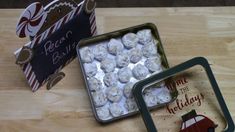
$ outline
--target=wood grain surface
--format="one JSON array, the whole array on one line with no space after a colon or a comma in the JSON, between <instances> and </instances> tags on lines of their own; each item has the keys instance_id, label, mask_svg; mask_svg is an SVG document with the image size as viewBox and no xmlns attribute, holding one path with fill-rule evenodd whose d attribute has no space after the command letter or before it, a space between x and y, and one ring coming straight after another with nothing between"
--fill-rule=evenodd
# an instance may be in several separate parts
<instances>
[{"instance_id":1,"label":"wood grain surface","mask_svg":"<svg viewBox=\"0 0 235 132\"><path fill-rule=\"evenodd\" d=\"M42 132L40 131L48 132L103 132L107 131L118 132L141 132L146 131L144 124L140 116L135 116L130 118L106 125L102 125L96 122L93 116L90 106L79 66L77 60L75 60L63 70L67 76L50 91L46 90L45 86L33 94L26 82L22 71L15 63L13 52L29 40L18 38L15 33L15 28L18 17L22 10L11 9L5 10L1 9L0 12L0 132ZM218 7L214 8L108 8L104 9L100 8L96 9L98 30L99 34L148 22L151 22L157 25L170 66L173 66L196 56L203 56L208 59L229 109L234 119L235 116L235 69L235 7ZM153 112L153 116L154 120L162 119L173 115L166 113L166 109L162 108ZM169 122L159 122L159 131L176 131ZM207 113L213 113L215 110L211 108Z\"/></svg>"}]
</instances>

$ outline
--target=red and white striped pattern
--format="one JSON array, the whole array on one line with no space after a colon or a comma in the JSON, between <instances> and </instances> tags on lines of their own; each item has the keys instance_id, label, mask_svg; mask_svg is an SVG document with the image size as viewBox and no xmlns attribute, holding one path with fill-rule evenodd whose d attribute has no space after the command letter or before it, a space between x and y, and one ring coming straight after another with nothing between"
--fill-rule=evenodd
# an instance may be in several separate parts
<instances>
[{"instance_id":1,"label":"red and white striped pattern","mask_svg":"<svg viewBox=\"0 0 235 132\"><path fill-rule=\"evenodd\" d=\"M97 33L96 22L95 15L95 11L93 11L89 18L91 27L91 32L92 36L96 35Z\"/></svg>"},{"instance_id":2,"label":"red and white striped pattern","mask_svg":"<svg viewBox=\"0 0 235 132\"><path fill-rule=\"evenodd\" d=\"M41 34L35 37L31 44L29 46L32 48L36 46L36 45L40 43L44 40L49 36L59 29L59 28L65 24L75 16L80 13L81 9L82 11L81 5L76 8L76 9L72 11L62 18L49 28ZM30 63L22 65L24 73L25 74L28 81L28 83L32 89L33 93L34 92L40 88L43 85L47 82L48 78L46 79L40 84L37 79ZM93 11L89 18L91 27L91 32L92 36L96 35L97 33L95 18L95 12ZM62 68L71 62L76 56L74 56L65 63L65 65L63 65L55 71L55 73L59 72Z\"/></svg>"},{"instance_id":3,"label":"red and white striped pattern","mask_svg":"<svg viewBox=\"0 0 235 132\"><path fill-rule=\"evenodd\" d=\"M35 74L32 69L32 67L30 63L27 64L26 63L23 67L23 70L25 75L28 82L28 83L32 89L33 92L36 91L37 88L40 87L40 84L36 78Z\"/></svg>"},{"instance_id":4,"label":"red and white striped pattern","mask_svg":"<svg viewBox=\"0 0 235 132\"><path fill-rule=\"evenodd\" d=\"M35 38L30 45L31 49L32 48L36 45L40 43L44 40L50 35L60 28L62 26L65 24L75 16L78 14L81 6L79 6L76 8L77 9L72 11L62 18L49 28L41 34L35 37ZM42 81L44 82L40 84L36 78L35 74L30 63L29 63L22 65L24 73L27 79L28 83L32 89L33 93L35 91L41 86L46 83L46 80Z\"/></svg>"}]
</instances>

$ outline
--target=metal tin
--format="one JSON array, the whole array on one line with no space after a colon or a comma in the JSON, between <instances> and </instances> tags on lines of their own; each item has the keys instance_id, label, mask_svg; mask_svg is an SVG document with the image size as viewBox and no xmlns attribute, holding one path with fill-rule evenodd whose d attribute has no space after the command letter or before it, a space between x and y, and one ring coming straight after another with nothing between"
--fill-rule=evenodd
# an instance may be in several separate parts
<instances>
[{"instance_id":1,"label":"metal tin","mask_svg":"<svg viewBox=\"0 0 235 132\"><path fill-rule=\"evenodd\" d=\"M109 120L100 120L97 114L95 105L94 104L90 89L89 88L87 77L86 78L85 72L81 58L79 49L85 46L90 46L96 43L97 43L109 40L109 39L114 38L120 37L127 33L131 33L129 32L135 33L143 29L150 29L152 33L153 37L159 41L157 47L158 52L161 57L161 62L163 67L167 69L169 68L169 65L164 51L163 46L161 42L157 28L154 24L150 23L146 23L144 24L135 26L123 29L108 33L92 37L81 40L77 46L76 50L77 50L78 57L81 68L85 82L86 86L86 90L87 90L90 101L94 115L97 121L101 123L107 123L120 119L133 115L137 114L139 112L131 112L127 114L119 116L120 117L115 117ZM177 98L178 92L176 89L177 88L173 86L170 90L171 99L172 100L167 103L162 104L151 107L149 107L150 110L156 108L164 106L169 103L173 101ZM171 82L170 77L169 79L165 81L165 83L166 85ZM150 85L159 85L154 83Z\"/></svg>"},{"instance_id":2,"label":"metal tin","mask_svg":"<svg viewBox=\"0 0 235 132\"><path fill-rule=\"evenodd\" d=\"M214 110L212 113L216 111L217 110L217 113L222 114L222 119L226 124L226 125L222 127L224 132L230 132L234 131L234 124L233 120L222 95L219 87L216 81L210 66L207 60L203 57L196 57L194 58L189 60L183 63L173 67L165 71L140 81L134 85L133 90L132 90L137 103L139 108L141 108L140 111L141 114L144 122L148 131L149 132L157 132L157 129L149 111L147 107L143 97L141 95L143 88L150 83L154 82L158 80L162 80L166 78L175 76L179 73L181 73L193 68L193 67L200 66L206 71L198 73L194 73L190 76L195 76L199 74L205 73L207 78L208 78L208 84L212 86L210 87L204 87L207 81L203 80L203 89L211 89L214 93L209 95L210 97L208 101L213 102L213 99L217 100L218 104L218 108L214 102L212 106L219 109L213 109ZM192 131L196 128L195 132L196 131L208 131L208 132L212 130L216 131L208 128L213 128L207 124L211 124L212 121L215 126L214 127L215 129L218 125L222 125L221 122L217 122L216 126L213 121L209 120L206 116L207 119L203 121L201 119L200 122L204 124L200 126L198 122L197 124L196 118L193 118L193 121L189 123L191 125L184 125L188 127L183 127L180 129L184 132L187 131ZM189 116L197 116L197 115L195 111L195 106L194 109L190 112L186 110L188 113L182 116L184 122L192 117ZM205 109L204 109L199 112L206 114ZM218 114L215 119L221 118ZM198 87L194 89L199 89L200 85L197 85ZM183 126L184 123L178 122ZM207 103L206 107L209 107L208 102ZM196 123L196 127L192 125ZM168 123L172 121L172 123L173 123L172 119ZM202 117L206 117L201 115L200 115ZM207 129L209 130L205 130L205 128ZM178 118L177 121L179 121ZM184 129L183 131L182 128ZM197 129L200 128L202 129Z\"/></svg>"}]
</instances>

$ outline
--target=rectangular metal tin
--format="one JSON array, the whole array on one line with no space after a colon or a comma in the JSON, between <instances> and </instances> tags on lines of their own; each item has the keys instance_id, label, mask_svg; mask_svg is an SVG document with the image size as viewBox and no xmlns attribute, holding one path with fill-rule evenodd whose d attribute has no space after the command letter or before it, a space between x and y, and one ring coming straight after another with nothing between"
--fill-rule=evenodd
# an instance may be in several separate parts
<instances>
[{"instance_id":1,"label":"rectangular metal tin","mask_svg":"<svg viewBox=\"0 0 235 132\"><path fill-rule=\"evenodd\" d=\"M135 33L140 30L145 29L151 29L153 35L159 42L157 46L158 52L160 55L162 60L162 64L167 70L169 67L169 65L163 48L162 44L157 28L154 24L150 23L146 23L144 24L135 26L119 30L92 37L84 39L81 40L77 46L76 51L77 49L78 58L85 82L86 86L86 88L90 101L92 108L92 110L97 121L101 123L107 123L112 122L116 120L131 116L136 114L139 112L132 112L128 114L120 116L121 117L115 117L112 119L104 121L99 119L98 115L97 115L91 94L91 92L88 85L88 81L86 77L85 72L79 51L80 48L84 46L92 45L92 44L104 41L109 39L112 38L123 36L125 34L131 32ZM177 98L178 92L176 88L172 89L171 90L171 95L172 99L170 102L171 102L175 100ZM164 106L169 103L169 102L167 103L166 103L158 105L151 107L148 108L151 110L160 107ZM170 78L168 81L171 82ZM166 84L169 82L165 82Z\"/></svg>"}]
</instances>

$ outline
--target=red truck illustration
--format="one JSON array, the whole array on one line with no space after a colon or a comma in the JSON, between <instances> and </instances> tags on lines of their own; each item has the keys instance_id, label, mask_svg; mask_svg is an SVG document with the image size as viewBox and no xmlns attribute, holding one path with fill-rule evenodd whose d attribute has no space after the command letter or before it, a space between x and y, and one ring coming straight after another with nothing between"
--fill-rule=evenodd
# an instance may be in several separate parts
<instances>
[{"instance_id":1,"label":"red truck illustration","mask_svg":"<svg viewBox=\"0 0 235 132\"><path fill-rule=\"evenodd\" d=\"M182 116L183 123L182 121L182 123L180 132L214 132L216 127L219 126L215 124L212 120L207 117L203 115L197 115L196 111L194 110L193 110L188 113Z\"/></svg>"}]
</instances>

